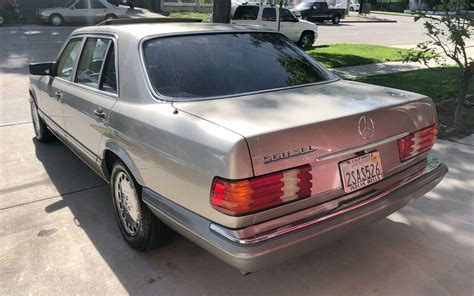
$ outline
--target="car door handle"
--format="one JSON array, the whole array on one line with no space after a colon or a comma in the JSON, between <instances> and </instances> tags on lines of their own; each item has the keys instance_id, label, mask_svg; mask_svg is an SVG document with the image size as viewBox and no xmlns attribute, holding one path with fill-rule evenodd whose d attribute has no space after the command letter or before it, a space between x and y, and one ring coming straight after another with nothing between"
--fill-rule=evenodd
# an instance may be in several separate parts
<instances>
[{"instance_id":1,"label":"car door handle","mask_svg":"<svg viewBox=\"0 0 474 296\"><path fill-rule=\"evenodd\" d=\"M106 113L101 109L97 109L92 112L97 116L97 117L105 119L106 117Z\"/></svg>"},{"instance_id":2,"label":"car door handle","mask_svg":"<svg viewBox=\"0 0 474 296\"><path fill-rule=\"evenodd\" d=\"M55 92L54 95L59 102L61 102L62 96L63 98L63 93L59 90Z\"/></svg>"}]
</instances>

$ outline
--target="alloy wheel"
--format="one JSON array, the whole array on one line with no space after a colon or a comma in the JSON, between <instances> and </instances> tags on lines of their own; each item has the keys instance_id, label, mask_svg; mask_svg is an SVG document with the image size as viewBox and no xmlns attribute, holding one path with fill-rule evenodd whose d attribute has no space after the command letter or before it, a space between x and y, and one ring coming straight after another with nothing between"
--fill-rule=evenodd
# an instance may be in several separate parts
<instances>
[{"instance_id":1,"label":"alloy wheel","mask_svg":"<svg viewBox=\"0 0 474 296\"><path fill-rule=\"evenodd\" d=\"M61 17L57 16L53 16L51 19L51 23L54 25L58 26L62 24L62 20Z\"/></svg>"}]
</instances>

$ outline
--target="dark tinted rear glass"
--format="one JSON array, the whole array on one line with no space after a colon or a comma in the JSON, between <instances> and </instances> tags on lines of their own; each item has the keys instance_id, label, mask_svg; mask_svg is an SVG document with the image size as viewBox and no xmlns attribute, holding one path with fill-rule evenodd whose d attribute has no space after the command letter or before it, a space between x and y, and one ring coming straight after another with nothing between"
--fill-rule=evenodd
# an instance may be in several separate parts
<instances>
[{"instance_id":1,"label":"dark tinted rear glass","mask_svg":"<svg viewBox=\"0 0 474 296\"><path fill-rule=\"evenodd\" d=\"M241 33L228 34L198 35L159 38L148 41L144 44L144 54L147 71L153 87L161 95L185 100L226 96L315 83L333 79L332 75L280 34L264 33Z\"/></svg>"},{"instance_id":2,"label":"dark tinted rear glass","mask_svg":"<svg viewBox=\"0 0 474 296\"><path fill-rule=\"evenodd\" d=\"M239 6L236 10L234 14L232 19L235 20L256 20L258 16L259 11L259 7L257 6Z\"/></svg>"}]
</instances>

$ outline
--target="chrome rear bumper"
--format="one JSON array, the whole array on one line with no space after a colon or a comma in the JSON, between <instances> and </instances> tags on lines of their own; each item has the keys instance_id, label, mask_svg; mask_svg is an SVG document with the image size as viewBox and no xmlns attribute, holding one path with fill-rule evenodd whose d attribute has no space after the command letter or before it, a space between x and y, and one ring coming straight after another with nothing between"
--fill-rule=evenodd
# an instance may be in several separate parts
<instances>
[{"instance_id":1,"label":"chrome rear bumper","mask_svg":"<svg viewBox=\"0 0 474 296\"><path fill-rule=\"evenodd\" d=\"M216 224L176 204L144 187L143 194L144 201L157 216L175 230L229 264L244 272L251 272L271 264L275 264L305 253L340 237L352 229L382 219L408 204L412 200L422 196L437 185L448 171L445 165L434 159L427 159L422 168L412 172L383 190L370 193L348 201L331 208L323 214L309 217L306 213L318 213L316 207L300 211L291 215L303 214L308 218L250 236L245 236L250 232L245 229L233 230ZM274 221L269 221L249 227L264 229L268 228Z\"/></svg>"}]
</instances>

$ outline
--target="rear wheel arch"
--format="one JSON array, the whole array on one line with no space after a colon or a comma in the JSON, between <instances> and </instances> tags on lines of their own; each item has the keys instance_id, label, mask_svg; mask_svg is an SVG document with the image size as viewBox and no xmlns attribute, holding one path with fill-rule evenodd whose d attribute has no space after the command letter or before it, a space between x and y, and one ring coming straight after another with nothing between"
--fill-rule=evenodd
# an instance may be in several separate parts
<instances>
[{"instance_id":1,"label":"rear wheel arch","mask_svg":"<svg viewBox=\"0 0 474 296\"><path fill-rule=\"evenodd\" d=\"M110 143L106 143L106 146L102 154L102 159L101 168L106 179L110 180L111 175L113 166L117 161L120 161L128 168L135 179L140 186L145 186L141 175L133 160L127 152L126 152L116 144L112 142L108 142Z\"/></svg>"}]
</instances>

